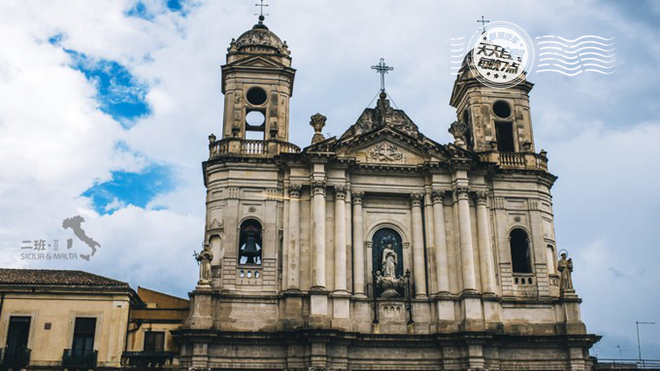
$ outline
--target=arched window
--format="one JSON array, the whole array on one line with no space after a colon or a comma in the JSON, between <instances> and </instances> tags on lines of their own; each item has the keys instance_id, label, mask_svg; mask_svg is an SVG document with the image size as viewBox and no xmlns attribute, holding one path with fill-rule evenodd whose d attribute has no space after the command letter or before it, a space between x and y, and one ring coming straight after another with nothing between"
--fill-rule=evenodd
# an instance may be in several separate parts
<instances>
[{"instance_id":1,"label":"arched window","mask_svg":"<svg viewBox=\"0 0 660 371\"><path fill-rule=\"evenodd\" d=\"M239 246L239 264L261 265L262 257L262 228L260 223L256 220L252 219L248 219L243 222L240 227Z\"/></svg>"},{"instance_id":2,"label":"arched window","mask_svg":"<svg viewBox=\"0 0 660 371\"><path fill-rule=\"evenodd\" d=\"M512 263L512 269L514 273L532 273L531 267L529 241L528 235L523 229L514 229L510 234L510 243Z\"/></svg>"}]
</instances>

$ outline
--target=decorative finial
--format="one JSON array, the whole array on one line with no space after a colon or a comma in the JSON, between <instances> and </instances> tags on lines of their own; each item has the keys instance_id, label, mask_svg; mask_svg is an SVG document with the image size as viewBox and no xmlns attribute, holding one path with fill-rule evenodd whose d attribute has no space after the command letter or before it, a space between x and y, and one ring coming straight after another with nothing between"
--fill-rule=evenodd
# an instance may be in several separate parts
<instances>
[{"instance_id":1,"label":"decorative finial","mask_svg":"<svg viewBox=\"0 0 660 371\"><path fill-rule=\"evenodd\" d=\"M326 140L321 132L325 124L327 118L319 113L315 113L311 118L310 125L315 129L315 133L312 139L312 145L317 143Z\"/></svg>"},{"instance_id":2,"label":"decorative finial","mask_svg":"<svg viewBox=\"0 0 660 371\"><path fill-rule=\"evenodd\" d=\"M477 20L478 23L482 23L482 34L486 32L485 24L490 22L489 20L485 20L483 14L481 17L481 20Z\"/></svg>"},{"instance_id":3,"label":"decorative finial","mask_svg":"<svg viewBox=\"0 0 660 371\"><path fill-rule=\"evenodd\" d=\"M266 4L264 4L264 0L260 0L260 3L254 5L260 7L260 11L258 19L259 19L259 24L262 24L265 19L265 17L263 11L263 7L268 7L268 5ZM256 12L255 15L257 15ZM266 15L268 15L267 13Z\"/></svg>"},{"instance_id":4,"label":"decorative finial","mask_svg":"<svg viewBox=\"0 0 660 371\"><path fill-rule=\"evenodd\" d=\"M385 92L385 77L384 79L385 74L394 69L394 68L386 65L384 61L384 58L380 58L380 61L378 65L372 66L371 65L371 69L375 70L381 75L380 78L380 86L381 94Z\"/></svg>"}]
</instances>

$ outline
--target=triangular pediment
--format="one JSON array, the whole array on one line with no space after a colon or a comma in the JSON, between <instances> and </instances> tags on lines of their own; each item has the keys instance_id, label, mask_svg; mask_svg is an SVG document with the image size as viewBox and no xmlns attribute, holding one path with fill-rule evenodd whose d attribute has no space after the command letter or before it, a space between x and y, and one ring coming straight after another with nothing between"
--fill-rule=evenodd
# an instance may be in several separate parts
<instances>
[{"instance_id":1,"label":"triangular pediment","mask_svg":"<svg viewBox=\"0 0 660 371\"><path fill-rule=\"evenodd\" d=\"M272 68L284 68L285 66L277 61L272 59L261 56L251 56L242 60L238 60L232 63L232 66L249 67Z\"/></svg>"},{"instance_id":2,"label":"triangular pediment","mask_svg":"<svg viewBox=\"0 0 660 371\"><path fill-rule=\"evenodd\" d=\"M414 137L395 128L385 126L357 136L338 141L334 146L338 157L344 157L355 158L359 163L368 164L395 165L418 165L427 162L445 162L449 157L443 146L422 136Z\"/></svg>"}]
</instances>

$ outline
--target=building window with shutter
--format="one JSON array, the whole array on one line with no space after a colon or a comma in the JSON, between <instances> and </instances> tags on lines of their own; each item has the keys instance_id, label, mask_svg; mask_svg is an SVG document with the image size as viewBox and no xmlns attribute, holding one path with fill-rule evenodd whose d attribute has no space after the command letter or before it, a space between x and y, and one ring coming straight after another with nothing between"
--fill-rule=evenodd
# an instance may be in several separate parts
<instances>
[{"instance_id":1,"label":"building window with shutter","mask_svg":"<svg viewBox=\"0 0 660 371\"><path fill-rule=\"evenodd\" d=\"M144 344L143 351L147 353L155 353L164 351L164 347L165 333L161 331L148 331L144 333Z\"/></svg>"}]
</instances>

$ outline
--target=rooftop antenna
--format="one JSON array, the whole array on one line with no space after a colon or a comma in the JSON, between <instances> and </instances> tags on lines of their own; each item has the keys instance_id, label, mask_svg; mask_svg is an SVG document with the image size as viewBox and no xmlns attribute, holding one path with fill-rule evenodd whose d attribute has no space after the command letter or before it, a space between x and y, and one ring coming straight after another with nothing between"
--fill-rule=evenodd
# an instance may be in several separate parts
<instances>
[{"instance_id":1,"label":"rooftop antenna","mask_svg":"<svg viewBox=\"0 0 660 371\"><path fill-rule=\"evenodd\" d=\"M638 359L641 363L642 362L642 358L641 343L640 339L639 326L640 324L645 325L655 325L655 322L648 322L640 321L636 321L637 336L638 350Z\"/></svg>"},{"instance_id":2,"label":"rooftop antenna","mask_svg":"<svg viewBox=\"0 0 660 371\"><path fill-rule=\"evenodd\" d=\"M478 23L482 23L482 34L486 32L485 24L490 22L489 20L485 20L483 14L481 17L481 20L477 20Z\"/></svg>"},{"instance_id":3,"label":"rooftop antenna","mask_svg":"<svg viewBox=\"0 0 660 371\"><path fill-rule=\"evenodd\" d=\"M264 21L265 20L264 12L263 14L263 9L264 7L268 7L268 4L264 4L264 0L260 0L260 3L254 5L260 7L260 13L256 13L253 15L259 15L259 21L260 23ZM265 14L265 15L269 15L270 14Z\"/></svg>"}]
</instances>

